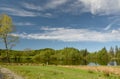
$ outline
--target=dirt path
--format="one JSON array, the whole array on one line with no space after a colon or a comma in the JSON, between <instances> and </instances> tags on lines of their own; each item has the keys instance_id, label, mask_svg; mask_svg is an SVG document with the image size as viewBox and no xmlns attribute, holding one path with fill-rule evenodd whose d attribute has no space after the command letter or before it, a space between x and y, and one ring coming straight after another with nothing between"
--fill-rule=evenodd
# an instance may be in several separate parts
<instances>
[{"instance_id":1,"label":"dirt path","mask_svg":"<svg viewBox=\"0 0 120 79\"><path fill-rule=\"evenodd\" d=\"M7 79L25 79L11 71L12 71L6 68L0 68L1 73L5 74L6 77L7 77ZM5 79L6 79L6 78Z\"/></svg>"}]
</instances>

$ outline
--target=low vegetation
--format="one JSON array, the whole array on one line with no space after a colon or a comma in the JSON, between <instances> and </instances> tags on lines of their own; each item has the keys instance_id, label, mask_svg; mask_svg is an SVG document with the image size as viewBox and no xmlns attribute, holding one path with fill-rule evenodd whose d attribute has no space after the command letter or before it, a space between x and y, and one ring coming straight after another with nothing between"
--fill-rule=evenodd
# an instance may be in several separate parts
<instances>
[{"instance_id":1,"label":"low vegetation","mask_svg":"<svg viewBox=\"0 0 120 79\"><path fill-rule=\"evenodd\" d=\"M75 67L71 67L55 66L44 66L38 65L40 66L30 65L31 66L25 65L18 65L20 66L16 65L17 66L13 65L11 66L5 66L8 68L20 75L26 79L120 79L119 75L118 75L111 73L110 74L105 72L100 72L93 70L85 69L87 70L83 69L81 68L83 67L77 67L79 68Z\"/></svg>"}]
</instances>

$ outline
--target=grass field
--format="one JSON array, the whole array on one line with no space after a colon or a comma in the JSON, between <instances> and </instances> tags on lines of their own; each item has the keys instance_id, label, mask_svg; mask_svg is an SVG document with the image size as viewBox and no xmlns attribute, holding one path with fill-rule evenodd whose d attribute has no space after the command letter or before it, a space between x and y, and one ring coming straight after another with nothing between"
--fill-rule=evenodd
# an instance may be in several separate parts
<instances>
[{"instance_id":1,"label":"grass field","mask_svg":"<svg viewBox=\"0 0 120 79\"><path fill-rule=\"evenodd\" d=\"M120 79L120 77L118 75L112 74L108 74L101 72L97 72L93 70L94 71L90 70L87 70L74 68L55 66L29 66L25 65L19 66L15 66L11 65L13 66L5 66L10 69L16 73L22 76L26 79Z\"/></svg>"}]
</instances>

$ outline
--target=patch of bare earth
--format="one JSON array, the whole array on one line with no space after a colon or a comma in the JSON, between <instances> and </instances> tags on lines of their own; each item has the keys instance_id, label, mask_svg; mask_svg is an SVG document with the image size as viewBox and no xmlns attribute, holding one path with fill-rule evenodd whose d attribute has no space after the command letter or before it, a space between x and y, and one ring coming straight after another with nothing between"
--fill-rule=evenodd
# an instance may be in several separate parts
<instances>
[{"instance_id":1,"label":"patch of bare earth","mask_svg":"<svg viewBox=\"0 0 120 79\"><path fill-rule=\"evenodd\" d=\"M5 75L5 79L25 79L23 78L10 70L6 68L0 68L1 73Z\"/></svg>"}]
</instances>

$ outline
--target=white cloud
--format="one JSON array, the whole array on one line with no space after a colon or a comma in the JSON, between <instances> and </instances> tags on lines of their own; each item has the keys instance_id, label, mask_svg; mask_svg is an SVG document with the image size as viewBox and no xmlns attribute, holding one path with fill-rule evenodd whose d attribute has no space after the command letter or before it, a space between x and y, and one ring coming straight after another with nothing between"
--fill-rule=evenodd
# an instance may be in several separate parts
<instances>
[{"instance_id":1,"label":"white cloud","mask_svg":"<svg viewBox=\"0 0 120 79\"><path fill-rule=\"evenodd\" d=\"M32 11L28 11L23 9L18 8L4 7L0 7L0 11L1 9L2 11L7 13L11 15L17 16L28 17L34 17L38 16L45 17L51 17L53 15L50 13L41 13Z\"/></svg>"},{"instance_id":2,"label":"white cloud","mask_svg":"<svg viewBox=\"0 0 120 79\"><path fill-rule=\"evenodd\" d=\"M108 30L112 27L113 23L111 23L105 27L104 30Z\"/></svg>"},{"instance_id":3,"label":"white cloud","mask_svg":"<svg viewBox=\"0 0 120 79\"><path fill-rule=\"evenodd\" d=\"M16 35L22 38L31 39L35 39L42 40L40 39L51 40L55 40L68 42L72 42L85 41L91 41L100 42L115 41L120 41L120 29L116 30L112 30L108 32L98 32L94 30L83 29L79 29L63 28L46 28L48 27L40 29L44 31L43 33L29 34L25 33L21 34L13 34Z\"/></svg>"},{"instance_id":4,"label":"white cloud","mask_svg":"<svg viewBox=\"0 0 120 79\"><path fill-rule=\"evenodd\" d=\"M120 19L117 19L115 20L109 24L103 29L106 30L110 30L108 29L112 28L112 27L115 23L116 25L118 21L119 24L120 20Z\"/></svg>"},{"instance_id":5,"label":"white cloud","mask_svg":"<svg viewBox=\"0 0 120 79\"><path fill-rule=\"evenodd\" d=\"M97 14L100 15L120 15L119 12L120 14L120 0L46 0L43 4L43 2L36 1L39 3L33 3L25 1L21 3L22 4L18 7L20 8L16 8L19 6L13 5L14 7L11 8L7 6L7 7L0 6L0 10L7 12L12 15L21 16L29 16L33 17L36 16L51 17L52 15L52 13L62 12L67 12L73 14L80 14L85 12L89 12L95 15ZM51 11L51 13L44 13L51 10L55 10L53 11ZM23 8L25 9L22 9Z\"/></svg>"},{"instance_id":6,"label":"white cloud","mask_svg":"<svg viewBox=\"0 0 120 79\"><path fill-rule=\"evenodd\" d=\"M41 30L48 31L55 31L64 30L66 28L49 28L49 26L45 26L44 28L44 25L41 29Z\"/></svg>"},{"instance_id":7,"label":"white cloud","mask_svg":"<svg viewBox=\"0 0 120 79\"><path fill-rule=\"evenodd\" d=\"M54 16L50 13L43 13L45 14L41 14L41 16L46 17L50 17Z\"/></svg>"},{"instance_id":8,"label":"white cloud","mask_svg":"<svg viewBox=\"0 0 120 79\"><path fill-rule=\"evenodd\" d=\"M23 7L28 10L34 10L38 12L45 12L52 9L53 10L55 10L55 12L67 12L73 14L77 14L77 15L85 12L89 12L95 15L97 14L100 15L120 15L119 12L120 14L120 0L47 0L46 2L42 3L39 2L39 5L38 3L24 2L21 3L22 7ZM31 13L30 11L29 15L34 16L39 15L44 16L42 15L46 16L48 16L41 13L39 14L40 13L35 14L37 13ZM23 11L24 15L25 13L27 14L29 14ZM49 16L53 15L49 13L50 14ZM20 14L22 14L21 12Z\"/></svg>"},{"instance_id":9,"label":"white cloud","mask_svg":"<svg viewBox=\"0 0 120 79\"><path fill-rule=\"evenodd\" d=\"M56 7L63 5L64 4L69 0L52 0L50 1L48 0L48 3L44 6L46 9L53 8L51 9L58 8Z\"/></svg>"},{"instance_id":10,"label":"white cloud","mask_svg":"<svg viewBox=\"0 0 120 79\"><path fill-rule=\"evenodd\" d=\"M120 0L79 0L78 1L82 3L80 4L83 4L85 11L90 12L93 14L107 15L115 15L120 13Z\"/></svg>"},{"instance_id":11,"label":"white cloud","mask_svg":"<svg viewBox=\"0 0 120 79\"><path fill-rule=\"evenodd\" d=\"M0 7L0 10L4 11L12 15L19 16L23 16L24 17L28 16L33 17L39 15L33 12L27 11L23 9L13 8L4 7Z\"/></svg>"},{"instance_id":12,"label":"white cloud","mask_svg":"<svg viewBox=\"0 0 120 79\"><path fill-rule=\"evenodd\" d=\"M28 22L18 22L20 23L15 23L15 25L24 26L22 25L30 26L35 25L35 24Z\"/></svg>"},{"instance_id":13,"label":"white cloud","mask_svg":"<svg viewBox=\"0 0 120 79\"><path fill-rule=\"evenodd\" d=\"M22 3L22 6L28 9L32 10L43 11L49 9L54 9L66 3L68 0L48 0L45 4L41 6L41 5L36 4L32 3Z\"/></svg>"},{"instance_id":14,"label":"white cloud","mask_svg":"<svg viewBox=\"0 0 120 79\"><path fill-rule=\"evenodd\" d=\"M28 9L36 10L40 11L44 9L41 7L41 6L33 4L34 3L22 3L23 6Z\"/></svg>"}]
</instances>

